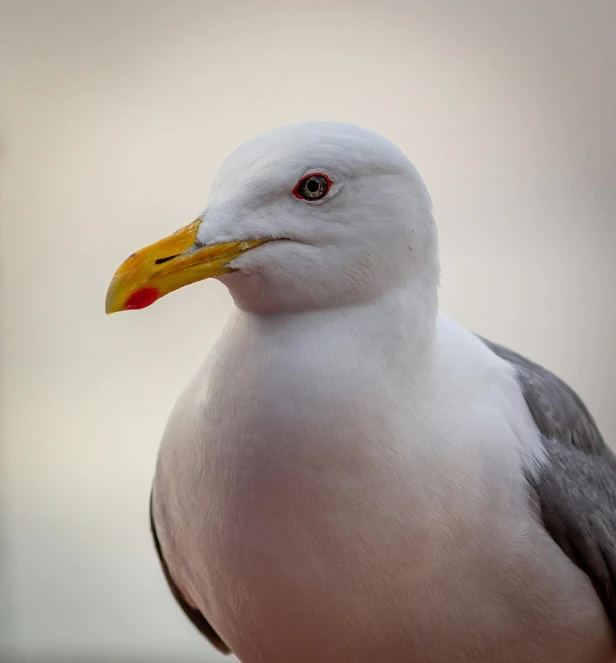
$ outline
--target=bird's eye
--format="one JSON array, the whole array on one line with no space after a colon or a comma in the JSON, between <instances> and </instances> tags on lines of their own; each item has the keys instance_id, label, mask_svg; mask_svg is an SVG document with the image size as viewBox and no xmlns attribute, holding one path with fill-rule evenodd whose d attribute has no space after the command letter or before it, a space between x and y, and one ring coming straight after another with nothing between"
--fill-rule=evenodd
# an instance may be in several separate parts
<instances>
[{"instance_id":1,"label":"bird's eye","mask_svg":"<svg viewBox=\"0 0 616 663\"><path fill-rule=\"evenodd\" d=\"M325 197L329 191L332 185L332 181L327 176L322 173L314 173L306 176L298 182L293 192L297 198L312 201L319 200Z\"/></svg>"}]
</instances>

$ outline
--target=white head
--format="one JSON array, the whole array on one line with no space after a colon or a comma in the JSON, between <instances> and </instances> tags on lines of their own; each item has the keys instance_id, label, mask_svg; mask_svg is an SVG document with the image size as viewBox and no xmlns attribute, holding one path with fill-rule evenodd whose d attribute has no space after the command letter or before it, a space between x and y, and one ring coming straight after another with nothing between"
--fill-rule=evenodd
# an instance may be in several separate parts
<instances>
[{"instance_id":1,"label":"white head","mask_svg":"<svg viewBox=\"0 0 616 663\"><path fill-rule=\"evenodd\" d=\"M109 312L148 305L163 295L193 281L215 276L226 284L240 309L262 312L300 310L346 306L375 299L392 290L408 284L435 291L438 278L437 239L429 195L415 168L395 145L373 132L346 123L310 122L283 127L249 141L231 154L222 166L211 189L210 202L197 221L168 238L134 254L120 267L109 289L107 307Z\"/></svg>"}]
</instances>

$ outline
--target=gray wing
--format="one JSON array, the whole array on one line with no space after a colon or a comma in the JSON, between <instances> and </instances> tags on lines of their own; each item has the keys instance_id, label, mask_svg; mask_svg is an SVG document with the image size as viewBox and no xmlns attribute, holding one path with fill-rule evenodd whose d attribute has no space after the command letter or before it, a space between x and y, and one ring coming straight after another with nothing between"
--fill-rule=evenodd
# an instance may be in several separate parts
<instances>
[{"instance_id":1,"label":"gray wing","mask_svg":"<svg viewBox=\"0 0 616 663\"><path fill-rule=\"evenodd\" d=\"M156 550L167 582L174 597L186 615L194 625L210 642L216 649L225 654L229 654L232 652L200 611L190 606L183 597L181 592L171 577L167 564L162 554L160 543L157 536L153 514L152 501L152 493L150 499L150 522L151 530Z\"/></svg>"},{"instance_id":2,"label":"gray wing","mask_svg":"<svg viewBox=\"0 0 616 663\"><path fill-rule=\"evenodd\" d=\"M494 353L515 367L530 411L542 435L550 462L537 479L527 477L537 495L540 512L545 528L571 560L587 573L602 601L612 623L616 626L616 458L604 441L592 417L578 395L554 374L504 347L481 339Z\"/></svg>"}]
</instances>

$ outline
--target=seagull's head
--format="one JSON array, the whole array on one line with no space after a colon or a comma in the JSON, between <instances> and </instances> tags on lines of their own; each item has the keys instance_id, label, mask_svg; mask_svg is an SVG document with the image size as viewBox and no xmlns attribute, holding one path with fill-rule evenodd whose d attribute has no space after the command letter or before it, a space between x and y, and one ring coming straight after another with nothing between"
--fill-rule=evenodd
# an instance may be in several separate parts
<instances>
[{"instance_id":1,"label":"seagull's head","mask_svg":"<svg viewBox=\"0 0 616 663\"><path fill-rule=\"evenodd\" d=\"M428 192L414 167L395 145L374 132L345 123L309 122L279 128L245 143L225 160L212 186L208 207L194 222L162 240L132 254L118 269L108 289L106 312L142 308L185 285L214 276L226 284L240 309L262 312L303 310L342 306L369 301L417 279L435 286L438 272L436 235Z\"/></svg>"}]
</instances>

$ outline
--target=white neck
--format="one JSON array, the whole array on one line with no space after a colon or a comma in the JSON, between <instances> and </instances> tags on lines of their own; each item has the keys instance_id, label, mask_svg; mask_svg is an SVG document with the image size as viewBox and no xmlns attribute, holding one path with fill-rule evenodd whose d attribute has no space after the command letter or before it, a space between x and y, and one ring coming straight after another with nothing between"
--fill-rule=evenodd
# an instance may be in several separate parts
<instances>
[{"instance_id":1,"label":"white neck","mask_svg":"<svg viewBox=\"0 0 616 663\"><path fill-rule=\"evenodd\" d=\"M438 304L436 287L426 290L426 283L412 283L392 291L377 300L334 309L323 309L289 313L257 314L236 309L230 319L223 338L240 354L253 353L264 358L268 350L280 355L286 348L291 366L295 358L301 361L307 360L348 373L351 368L347 362L352 362L358 368L370 361L392 361L392 371L397 367L404 372L404 380L416 373L429 357L434 344Z\"/></svg>"}]
</instances>

